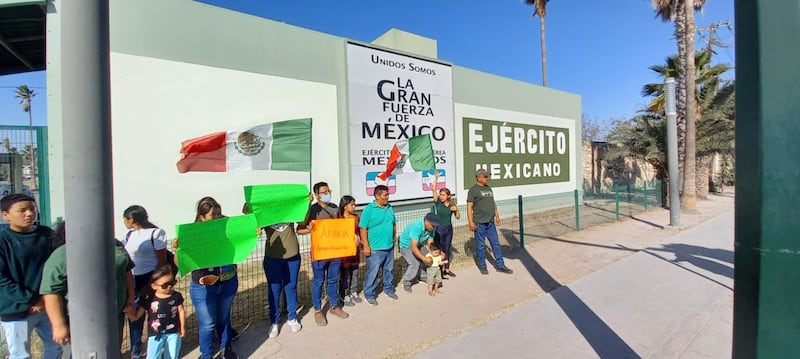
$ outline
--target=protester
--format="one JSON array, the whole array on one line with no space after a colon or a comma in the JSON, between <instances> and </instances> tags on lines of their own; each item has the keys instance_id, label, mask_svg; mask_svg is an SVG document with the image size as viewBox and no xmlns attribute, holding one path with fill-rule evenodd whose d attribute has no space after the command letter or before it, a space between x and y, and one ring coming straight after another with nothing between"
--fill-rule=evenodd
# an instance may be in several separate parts
<instances>
[{"instance_id":1,"label":"protester","mask_svg":"<svg viewBox=\"0 0 800 359\"><path fill-rule=\"evenodd\" d=\"M303 327L297 319L297 286L301 259L297 234L307 234L311 231L307 228L295 230L296 223L278 223L263 228L267 238L263 267L267 277L268 289L268 314L272 323L268 332L270 339L279 336L280 305L281 293L283 292L285 299L287 314L287 323L293 332L299 332ZM243 208L243 213L249 213L249 209L246 203Z\"/></svg>"},{"instance_id":2,"label":"protester","mask_svg":"<svg viewBox=\"0 0 800 359\"><path fill-rule=\"evenodd\" d=\"M428 290L428 295L433 296L440 293L440 285L442 281L442 275L440 266L449 263L446 256L436 243L431 243L429 253L426 254L426 257L431 259L431 263L427 268Z\"/></svg>"},{"instance_id":3,"label":"protester","mask_svg":"<svg viewBox=\"0 0 800 359\"><path fill-rule=\"evenodd\" d=\"M140 295L140 307L128 317L133 320L143 319L145 313L147 313L148 325L148 332L147 359L180 359L181 338L185 336L185 319L184 298L182 294L174 290L176 283L172 268L168 265L157 268L153 273L149 284Z\"/></svg>"},{"instance_id":4,"label":"protester","mask_svg":"<svg viewBox=\"0 0 800 359\"><path fill-rule=\"evenodd\" d=\"M35 330L42 340L44 347L43 359L60 358L62 353L60 345L54 341L51 324L44 312L44 302L39 293L43 267L53 248L51 241L52 232L50 228L36 224L37 210L34 198L24 194L11 194L0 199L0 212L4 220L8 221L8 227L0 231L0 319L11 359L30 358L30 333Z\"/></svg>"},{"instance_id":5,"label":"protester","mask_svg":"<svg viewBox=\"0 0 800 359\"><path fill-rule=\"evenodd\" d=\"M374 196L375 200L364 208L359 222L360 232L364 245L363 252L367 259L366 275L364 289L364 295L368 304L372 306L378 305L376 298L376 293L379 270L383 270L383 290L387 297L393 300L398 300L393 283L394 253L394 245L396 238L396 219L393 208L388 202L389 198L389 188L384 185L377 185L374 190Z\"/></svg>"},{"instance_id":6,"label":"protester","mask_svg":"<svg viewBox=\"0 0 800 359\"><path fill-rule=\"evenodd\" d=\"M43 297L46 312L53 328L53 340L62 345L64 359L68 359L71 355L70 344L70 334L67 307L68 289L66 259L66 241L65 222L63 221L55 226L52 244L57 247L49 257L44 265L40 290ZM118 315L119 339L118 346L122 345L122 330L124 326L125 314L133 310L134 302L134 288L132 274L133 262L121 242L115 239L115 268L116 290L116 308Z\"/></svg>"},{"instance_id":7,"label":"protester","mask_svg":"<svg viewBox=\"0 0 800 359\"><path fill-rule=\"evenodd\" d=\"M150 222L146 209L138 205L132 205L125 210L123 214L124 224L128 231L123 242L135 265L133 270L135 292L137 296L149 283L154 270L166 264L166 232ZM134 321L129 321L129 328L131 347L131 359L139 359L141 355L142 338L144 318Z\"/></svg>"},{"instance_id":8,"label":"protester","mask_svg":"<svg viewBox=\"0 0 800 359\"><path fill-rule=\"evenodd\" d=\"M437 215L439 224L436 228L436 236L439 242L438 245L445 254L446 258L451 258L451 253L453 235L452 216L454 215L456 219L460 219L460 213L456 204L451 195L451 191L447 187L439 189L437 194L436 184L438 183L439 171L435 170L434 179L432 189L434 203L431 212ZM457 276L450 269L450 262L448 261L442 266L441 271L443 279Z\"/></svg>"},{"instance_id":9,"label":"protester","mask_svg":"<svg viewBox=\"0 0 800 359\"><path fill-rule=\"evenodd\" d=\"M433 232L438 224L438 217L432 213L427 213L423 219L414 221L405 227L399 238L399 243L400 253L408 264L408 266L402 278L404 292L412 293L412 286L417 279L424 282L431 279L426 277L426 271L419 272L422 265L426 266L430 265L432 260L426 257L422 250L428 251L424 247L433 237Z\"/></svg>"},{"instance_id":10,"label":"protester","mask_svg":"<svg viewBox=\"0 0 800 359\"><path fill-rule=\"evenodd\" d=\"M232 347L233 338L237 335L231 326L231 308L238 289L238 277L237 268L235 264L198 269L191 272L191 279L189 293L198 321L199 350L201 354L200 359L211 359L217 351L214 349L215 335L219 336L219 348L222 352L220 359L233 359L238 358ZM195 222L202 222L226 217L222 214L221 206L213 197L204 197L197 203ZM173 243L173 247L177 249L180 244L178 238Z\"/></svg>"},{"instance_id":11,"label":"protester","mask_svg":"<svg viewBox=\"0 0 800 359\"><path fill-rule=\"evenodd\" d=\"M338 283L342 260L341 258L333 258L335 259L312 260L311 266L313 271L312 292L312 300L315 312L314 317L315 321L318 326L324 326L328 324L327 320L322 310L322 300L321 302L323 283L326 283L326 293L328 300L329 308L329 312L340 318L345 319L350 316L339 306ZM314 198L317 200L310 207L305 221L298 226L298 229L310 229L316 219L321 219L336 218L338 214L337 206L331 202L331 190L326 182L319 182L313 185Z\"/></svg>"},{"instance_id":12,"label":"protester","mask_svg":"<svg viewBox=\"0 0 800 359\"><path fill-rule=\"evenodd\" d=\"M341 299L346 306L353 306L357 303L361 303L362 301L358 294L359 272L361 249L365 246L360 235L359 218L355 211L356 205L356 201L354 197L345 194L340 200L338 217L343 218L354 218L355 228L356 254L351 257L342 258L342 268L340 277L339 294Z\"/></svg>"},{"instance_id":13,"label":"protester","mask_svg":"<svg viewBox=\"0 0 800 359\"><path fill-rule=\"evenodd\" d=\"M512 270L505 266L500 245L496 225L501 225L501 220L494 200L492 188L488 185L489 179L489 173L484 169L480 169L476 171L476 184L469 189L467 197L467 214L470 230L474 231L474 235L476 247L477 263L481 274L485 275L489 274L486 268L485 242L487 238L491 246L493 255L495 259L495 267L498 272L512 274Z\"/></svg>"}]
</instances>

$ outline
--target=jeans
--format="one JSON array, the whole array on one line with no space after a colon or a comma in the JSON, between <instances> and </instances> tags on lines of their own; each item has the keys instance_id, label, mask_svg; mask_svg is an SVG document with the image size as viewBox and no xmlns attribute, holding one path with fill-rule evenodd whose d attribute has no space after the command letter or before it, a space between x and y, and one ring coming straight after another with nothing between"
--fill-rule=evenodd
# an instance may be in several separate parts
<instances>
[{"instance_id":1,"label":"jeans","mask_svg":"<svg viewBox=\"0 0 800 359\"><path fill-rule=\"evenodd\" d=\"M340 274L339 291L340 299L344 299L345 296L349 294L354 295L358 294L359 270L358 264L354 265L343 265Z\"/></svg>"},{"instance_id":2,"label":"jeans","mask_svg":"<svg viewBox=\"0 0 800 359\"><path fill-rule=\"evenodd\" d=\"M439 246L441 250L446 256L448 263L441 266L445 269L449 269L449 264L451 260L451 254L453 234L453 225L441 225L436 228L439 240Z\"/></svg>"},{"instance_id":3,"label":"jeans","mask_svg":"<svg viewBox=\"0 0 800 359\"><path fill-rule=\"evenodd\" d=\"M301 262L301 258L299 254L291 258L285 259L265 257L263 264L269 288L268 289L269 318L273 324L278 324L280 317L279 306L282 291L285 295L287 315L288 320L295 320L297 308L297 289L299 270Z\"/></svg>"},{"instance_id":4,"label":"jeans","mask_svg":"<svg viewBox=\"0 0 800 359\"><path fill-rule=\"evenodd\" d=\"M481 270L486 268L485 240L488 239L491 246L492 252L495 259L495 268L501 268L505 267L496 227L494 222L476 224L476 229L474 233L478 266Z\"/></svg>"},{"instance_id":5,"label":"jeans","mask_svg":"<svg viewBox=\"0 0 800 359\"><path fill-rule=\"evenodd\" d=\"M164 333L166 334L154 335L149 336L147 348L147 359L162 359L161 354L163 350L163 359L180 359L181 338L179 333Z\"/></svg>"},{"instance_id":6,"label":"jeans","mask_svg":"<svg viewBox=\"0 0 800 359\"><path fill-rule=\"evenodd\" d=\"M142 340L144 328L144 323L146 319L146 316L142 316L141 318L135 321L129 321L129 334L131 346L131 358L135 359L140 357L141 352ZM153 272L148 272L148 273L133 276L134 282L135 293L137 296L137 305L138 303L138 295L144 287L149 285L149 282L152 276Z\"/></svg>"},{"instance_id":7,"label":"jeans","mask_svg":"<svg viewBox=\"0 0 800 359\"><path fill-rule=\"evenodd\" d=\"M329 259L327 260L312 261L311 265L313 272L312 295L312 302L316 311L320 311L322 307L321 300L323 283L326 282L326 293L331 310L338 306L338 283L341 264L341 259Z\"/></svg>"},{"instance_id":8,"label":"jeans","mask_svg":"<svg viewBox=\"0 0 800 359\"><path fill-rule=\"evenodd\" d=\"M43 359L54 359L61 358L62 352L61 346L53 341L53 336L51 324L48 318L44 312L30 314L25 318L17 320L0 322L2 325L9 354L9 359L26 359L30 358L30 336L32 331L35 330L44 343L44 348Z\"/></svg>"},{"instance_id":9,"label":"jeans","mask_svg":"<svg viewBox=\"0 0 800 359\"><path fill-rule=\"evenodd\" d=\"M198 323L199 347L202 358L211 358L214 353L214 341L218 328L222 328L220 336L220 349L230 348L232 339L230 321L231 307L238 288L238 275L226 281L219 281L213 285L203 285L191 281L189 293L193 303Z\"/></svg>"},{"instance_id":10,"label":"jeans","mask_svg":"<svg viewBox=\"0 0 800 359\"><path fill-rule=\"evenodd\" d=\"M406 287L410 287L413 283L416 278L422 281L426 281L425 271L419 272L422 265L421 261L417 258L414 255L411 248L400 248L400 252L403 257L408 264L408 266L402 278L403 285Z\"/></svg>"},{"instance_id":11,"label":"jeans","mask_svg":"<svg viewBox=\"0 0 800 359\"><path fill-rule=\"evenodd\" d=\"M383 250L372 250L371 255L366 258L367 263L366 274L364 289L364 296L367 298L376 298L376 294L378 275L381 268L383 269L383 289L384 293L391 294L395 292L393 284L393 273L394 261L393 248Z\"/></svg>"}]
</instances>

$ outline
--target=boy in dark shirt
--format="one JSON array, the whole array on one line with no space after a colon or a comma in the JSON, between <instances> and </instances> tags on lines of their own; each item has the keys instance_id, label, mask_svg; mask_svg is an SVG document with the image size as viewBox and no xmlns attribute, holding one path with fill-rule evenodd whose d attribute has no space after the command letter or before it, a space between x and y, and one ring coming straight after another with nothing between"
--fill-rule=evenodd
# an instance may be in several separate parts
<instances>
[{"instance_id":1,"label":"boy in dark shirt","mask_svg":"<svg viewBox=\"0 0 800 359\"><path fill-rule=\"evenodd\" d=\"M10 226L0 232L0 318L9 352L10 358L30 358L29 332L35 330L44 343L44 359L60 358L62 353L60 345L54 342L51 325L43 309L43 302L39 292L43 266L52 250L51 240L52 232L50 228L36 225L37 211L35 201L32 197L22 194L11 194L0 200L0 213Z\"/></svg>"}]
</instances>

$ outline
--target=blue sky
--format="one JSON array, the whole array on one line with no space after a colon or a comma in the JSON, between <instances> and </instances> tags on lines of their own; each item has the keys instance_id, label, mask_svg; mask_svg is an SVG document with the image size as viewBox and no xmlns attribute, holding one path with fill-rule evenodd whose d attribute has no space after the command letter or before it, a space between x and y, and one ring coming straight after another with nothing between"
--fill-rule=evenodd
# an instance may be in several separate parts
<instances>
[{"instance_id":1,"label":"blue sky","mask_svg":"<svg viewBox=\"0 0 800 359\"><path fill-rule=\"evenodd\" d=\"M370 42L392 27L437 39L439 58L466 67L536 84L541 84L541 69L538 19L531 18L532 7L519 0L438 0L407 0L402 2L341 0L337 1L285 0L260 1L244 0L204 0L203 2L347 38ZM548 74L549 87L581 95L584 114L605 121L613 118L630 117L648 101L640 95L642 85L660 80L646 67L663 63L667 56L676 52L672 24L662 22L654 17L649 0L554 0L548 3L546 23ZM0 124L27 124L27 115L22 112L13 96L15 86L26 83L41 94L34 99L34 124L46 124L45 100L46 96L44 72L0 77ZM703 12L697 14L697 26L704 26L714 22L733 20L733 0L708 0ZM715 61L734 65L734 48L718 48ZM716 36L721 42L733 45L733 31L721 29ZM706 46L703 37L697 36L698 46ZM726 77L733 78L733 71Z\"/></svg>"}]
</instances>

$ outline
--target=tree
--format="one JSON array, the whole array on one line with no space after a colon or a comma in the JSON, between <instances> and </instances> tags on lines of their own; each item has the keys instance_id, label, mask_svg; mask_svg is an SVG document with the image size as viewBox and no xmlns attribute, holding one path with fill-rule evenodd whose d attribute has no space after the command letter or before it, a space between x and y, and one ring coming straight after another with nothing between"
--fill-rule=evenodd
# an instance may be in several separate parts
<instances>
[{"instance_id":1,"label":"tree","mask_svg":"<svg viewBox=\"0 0 800 359\"><path fill-rule=\"evenodd\" d=\"M11 143L10 139L7 137L2 139L2 145L6 152L7 153L12 154L16 154L18 150L17 149L17 148L12 146Z\"/></svg>"},{"instance_id":2,"label":"tree","mask_svg":"<svg viewBox=\"0 0 800 359\"><path fill-rule=\"evenodd\" d=\"M708 50L697 52L695 59L695 79L696 83L699 88L696 92L696 102L701 103L701 98L704 94L713 93L718 88L720 81L720 76L731 68L726 64L721 64L711 65L712 55ZM663 114L665 110L664 81L657 83L652 83L644 85L642 91L643 96L653 97L651 101L642 111L646 113L654 113ZM650 70L656 73L663 79L670 77L677 78L679 70L678 65L678 55L673 55L666 58L664 65L654 65L649 67ZM703 108L702 104L697 107L698 111L698 116L702 115Z\"/></svg>"},{"instance_id":3,"label":"tree","mask_svg":"<svg viewBox=\"0 0 800 359\"><path fill-rule=\"evenodd\" d=\"M608 154L608 159L629 158L634 158L646 161L656 170L655 178L661 180L673 180L668 177L666 151L666 121L663 115L657 114L641 114L628 121L616 121L614 126L609 132L607 139L610 144ZM669 186L663 185L662 190L662 205L666 207L666 191Z\"/></svg>"},{"instance_id":4,"label":"tree","mask_svg":"<svg viewBox=\"0 0 800 359\"><path fill-rule=\"evenodd\" d=\"M679 55L678 102L678 115L679 123L684 122L685 128L683 146L679 143L679 149L683 147L683 183L682 200L683 208L688 211L694 211L696 203L695 169L696 165L696 102L694 96L686 96L695 92L695 78L686 74L694 74L694 58L695 54L694 37L695 28L694 11L699 10L706 0L650 0L656 14L664 21L675 21L675 34ZM679 138L681 133L679 124Z\"/></svg>"},{"instance_id":5,"label":"tree","mask_svg":"<svg viewBox=\"0 0 800 359\"><path fill-rule=\"evenodd\" d=\"M583 114L581 123L582 127L581 132L582 136L582 140L589 141L601 141L605 137L607 132L607 128L603 125L601 125L599 120L595 117L590 117L585 114Z\"/></svg>"},{"instance_id":6,"label":"tree","mask_svg":"<svg viewBox=\"0 0 800 359\"><path fill-rule=\"evenodd\" d=\"M30 142L30 146L32 147L36 145L34 131L32 123L32 98L38 94L26 85L21 85L16 88L15 98L19 99L19 102L23 111L27 113L29 118ZM36 174L36 156L30 156L31 178L32 182L35 182ZM32 153L36 151L31 151Z\"/></svg>"},{"instance_id":7,"label":"tree","mask_svg":"<svg viewBox=\"0 0 800 359\"><path fill-rule=\"evenodd\" d=\"M546 7L548 0L525 0L526 5L533 5L535 9L531 17L539 16L540 28L541 59L542 69L542 83L544 87L547 87L547 77L546 54L545 29Z\"/></svg>"}]
</instances>

